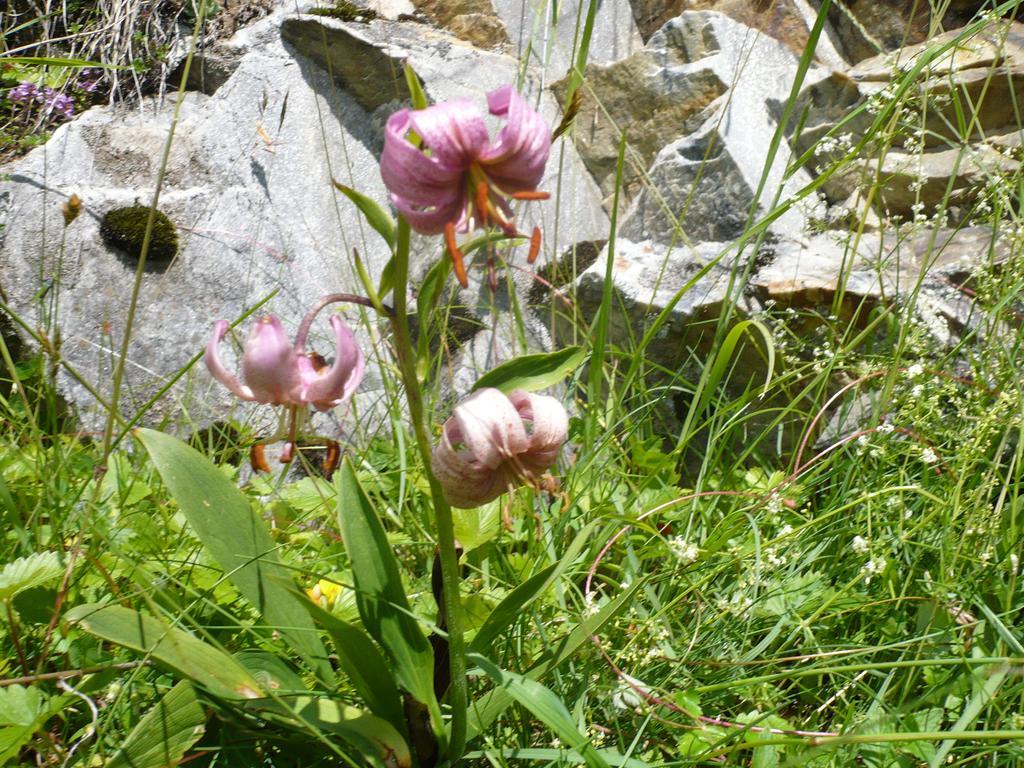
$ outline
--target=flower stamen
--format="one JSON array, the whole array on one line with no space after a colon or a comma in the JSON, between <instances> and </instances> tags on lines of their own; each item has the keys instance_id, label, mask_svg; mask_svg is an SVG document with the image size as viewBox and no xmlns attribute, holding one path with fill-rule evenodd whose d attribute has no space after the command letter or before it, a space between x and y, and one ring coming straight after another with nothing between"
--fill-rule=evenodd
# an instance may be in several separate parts
<instances>
[{"instance_id":1,"label":"flower stamen","mask_svg":"<svg viewBox=\"0 0 1024 768\"><path fill-rule=\"evenodd\" d=\"M456 276L462 288L468 288L468 278L462 252L459 250L455 235L455 226L453 222L448 222L445 226L444 233L446 245L451 259Z\"/></svg>"},{"instance_id":2,"label":"flower stamen","mask_svg":"<svg viewBox=\"0 0 1024 768\"><path fill-rule=\"evenodd\" d=\"M540 228L535 226L532 233L530 241L530 246L527 260L529 264L533 264L538 256L541 244L541 232Z\"/></svg>"}]
</instances>

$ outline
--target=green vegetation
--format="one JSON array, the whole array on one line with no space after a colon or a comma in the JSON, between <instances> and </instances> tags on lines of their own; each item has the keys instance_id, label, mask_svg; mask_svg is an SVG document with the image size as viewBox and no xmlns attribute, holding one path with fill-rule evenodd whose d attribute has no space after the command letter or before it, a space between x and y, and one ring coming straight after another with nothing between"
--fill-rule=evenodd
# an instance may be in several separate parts
<instances>
[{"instance_id":1,"label":"green vegetation","mask_svg":"<svg viewBox=\"0 0 1024 768\"><path fill-rule=\"evenodd\" d=\"M973 324L955 343L938 345L911 292L885 303L835 299L816 309L768 307L741 333L725 327L717 344L667 371L648 349L666 330L667 316L651 317L639 337L601 344L618 311L609 294L594 318L554 305L579 346L490 373L490 386L555 386L571 410L569 441L552 479L519 488L478 509L452 511L460 561L469 689L467 766L834 766L1016 766L1024 764L1024 600L1021 564L1024 518L1024 340L1020 328L1024 241L1017 172L989 178L956 226L984 226L1012 258L989 264L960 286L975 300ZM417 290L418 344L411 343L405 306L409 231L356 193L349 196L397 255L378 295L383 409L396 436L384 436L358 406L345 418L352 434L336 476L328 480L299 453L297 472L252 473L242 457L263 437L246 419L226 420L194 436L191 448L167 434L194 422L187 412L163 431L129 428L149 412L121 412L117 385L105 433L80 435L60 404L57 376L73 376L55 343L15 359L9 332L0 338L0 648L0 765L281 767L432 765L428 754L452 716L430 662L443 654L438 508L402 387L422 382L429 441L435 442L452 406L444 400L449 350L429 340L450 337L446 252ZM835 155L833 172L850 171L866 146L875 156L920 135L926 118L909 71L881 99L868 136ZM106 214L103 235L136 256L151 209L139 204ZM863 173L860 210L852 211L840 238L857 238L885 179ZM151 258L172 259L178 246L173 224L158 211L152 226ZM949 221L945 199L899 230L909 238ZM825 424L860 403L860 415L830 433ZM550 273L562 284L574 276L564 263Z\"/></svg>"}]
</instances>

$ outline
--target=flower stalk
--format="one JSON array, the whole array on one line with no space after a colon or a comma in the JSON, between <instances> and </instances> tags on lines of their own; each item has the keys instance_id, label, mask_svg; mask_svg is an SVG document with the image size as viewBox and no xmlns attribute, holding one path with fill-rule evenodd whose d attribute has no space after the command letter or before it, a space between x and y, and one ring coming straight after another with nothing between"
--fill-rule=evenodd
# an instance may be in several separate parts
<instances>
[{"instance_id":1,"label":"flower stalk","mask_svg":"<svg viewBox=\"0 0 1024 768\"><path fill-rule=\"evenodd\" d=\"M468 697L462 612L460 600L460 578L452 512L441 487L431 468L432 446L425 426L422 392L416 370L416 357L408 324L407 293L410 241L410 226L403 216L398 219L394 277L394 312L390 317L393 333L396 358L406 394L410 420L431 491L440 552L444 607L447 620L448 646L451 680L448 696L452 714L448 751L449 764L454 765L460 758L465 746Z\"/></svg>"}]
</instances>

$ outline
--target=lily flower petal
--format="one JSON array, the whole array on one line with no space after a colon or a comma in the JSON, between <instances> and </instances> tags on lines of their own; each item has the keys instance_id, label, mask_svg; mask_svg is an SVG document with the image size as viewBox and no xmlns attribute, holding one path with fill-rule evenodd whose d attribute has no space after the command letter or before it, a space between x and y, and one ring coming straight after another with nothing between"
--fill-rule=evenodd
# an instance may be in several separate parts
<instances>
[{"instance_id":1,"label":"lily flower petal","mask_svg":"<svg viewBox=\"0 0 1024 768\"><path fill-rule=\"evenodd\" d=\"M336 352L334 364L327 370L315 372L313 378L306 378L300 386L299 400L313 404L321 412L343 404L351 397L364 376L365 362L363 354L357 343L353 332L339 315L333 315L330 319L336 338Z\"/></svg>"},{"instance_id":2,"label":"lily flower petal","mask_svg":"<svg viewBox=\"0 0 1024 768\"><path fill-rule=\"evenodd\" d=\"M460 100L431 106L421 110L400 109L387 120L381 165L382 178L398 211L407 219L411 227L422 234L440 235L450 223L463 232L471 219L469 207L476 209L472 218L475 225L485 227L496 223L511 234L515 232L511 209L505 198L510 195L534 191L541 180L550 151L551 131L545 122L510 85L488 93L489 110L493 116L505 118L506 122L493 143L489 142L487 126L482 114L471 102ZM414 146L408 136L413 132L421 139L421 146Z\"/></svg>"},{"instance_id":3,"label":"lily flower petal","mask_svg":"<svg viewBox=\"0 0 1024 768\"><path fill-rule=\"evenodd\" d=\"M507 194L535 190L541 181L549 155L551 142L551 130L545 121L528 104L512 86L505 86L487 94L490 112L496 116L504 116L508 119L493 144L479 155L479 160L488 176Z\"/></svg>"},{"instance_id":4,"label":"lily flower petal","mask_svg":"<svg viewBox=\"0 0 1024 768\"><path fill-rule=\"evenodd\" d=\"M459 404L443 427L441 440L432 455L432 467L449 503L456 507L475 507L487 502L547 469L555 463L567 434L568 418L563 407L555 398L532 394L518 390L507 396L496 389L486 388L478 391Z\"/></svg>"},{"instance_id":5,"label":"lily flower petal","mask_svg":"<svg viewBox=\"0 0 1024 768\"><path fill-rule=\"evenodd\" d=\"M528 438L521 419L509 399L499 389L485 388L474 393L455 408L453 418L474 461L493 469L499 466L504 460L525 450L528 446Z\"/></svg>"},{"instance_id":6,"label":"lily flower petal","mask_svg":"<svg viewBox=\"0 0 1024 768\"><path fill-rule=\"evenodd\" d=\"M563 406L556 398L528 393L522 390L516 390L509 394L509 399L522 419L531 425L528 449L519 455L519 459L527 470L537 474L551 467L557 460L568 433L568 416Z\"/></svg>"},{"instance_id":7,"label":"lily flower petal","mask_svg":"<svg viewBox=\"0 0 1024 768\"><path fill-rule=\"evenodd\" d=\"M219 347L229 327L228 321L220 320L215 325L214 332L207 345L204 356L204 361L212 376L236 396L244 400L252 401L256 399L251 389L241 384L236 377L225 368L219 357Z\"/></svg>"},{"instance_id":8,"label":"lily flower petal","mask_svg":"<svg viewBox=\"0 0 1024 768\"><path fill-rule=\"evenodd\" d=\"M286 335L280 320L274 314L260 318L254 326L246 343L242 361L242 376L257 402L278 404L292 402L290 393L300 381L296 355L292 344Z\"/></svg>"}]
</instances>

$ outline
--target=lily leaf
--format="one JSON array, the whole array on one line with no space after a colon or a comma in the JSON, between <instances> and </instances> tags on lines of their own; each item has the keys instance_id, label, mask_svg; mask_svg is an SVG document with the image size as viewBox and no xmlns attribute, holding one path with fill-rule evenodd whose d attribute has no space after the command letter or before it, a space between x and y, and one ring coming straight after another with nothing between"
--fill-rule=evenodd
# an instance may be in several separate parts
<instances>
[{"instance_id":1,"label":"lily leaf","mask_svg":"<svg viewBox=\"0 0 1024 768\"><path fill-rule=\"evenodd\" d=\"M280 632L325 682L334 678L326 657L326 652L317 635L311 618L290 596L289 587L293 582L291 572L278 561L277 548L264 523L254 511L245 495L209 459L176 438L151 429L137 429L135 435L145 447L168 489L200 540L224 572L271 626L280 628Z\"/></svg>"},{"instance_id":2,"label":"lily leaf","mask_svg":"<svg viewBox=\"0 0 1024 768\"><path fill-rule=\"evenodd\" d=\"M178 765L185 753L205 732L206 712L197 699L195 690L189 682L181 681L174 686L136 725L122 745L106 764L106 768L162 768Z\"/></svg>"},{"instance_id":3,"label":"lily leaf","mask_svg":"<svg viewBox=\"0 0 1024 768\"><path fill-rule=\"evenodd\" d=\"M352 201L360 211L369 225L382 236L393 252L397 239L397 226L392 216L373 199L340 182L333 180L334 187Z\"/></svg>"},{"instance_id":4,"label":"lily leaf","mask_svg":"<svg viewBox=\"0 0 1024 768\"><path fill-rule=\"evenodd\" d=\"M182 629L170 626L155 618L118 605L83 604L72 609L64 616L67 621L92 635L144 654L198 683L218 697L231 700L263 698L265 694L258 682L244 666L225 652L204 642Z\"/></svg>"},{"instance_id":5,"label":"lily leaf","mask_svg":"<svg viewBox=\"0 0 1024 768\"><path fill-rule=\"evenodd\" d=\"M507 394L516 389L535 391L549 387L559 382L578 368L586 356L584 349L578 346L570 346L553 352L520 356L508 361L481 376L473 386L473 391L487 387L494 387Z\"/></svg>"}]
</instances>

